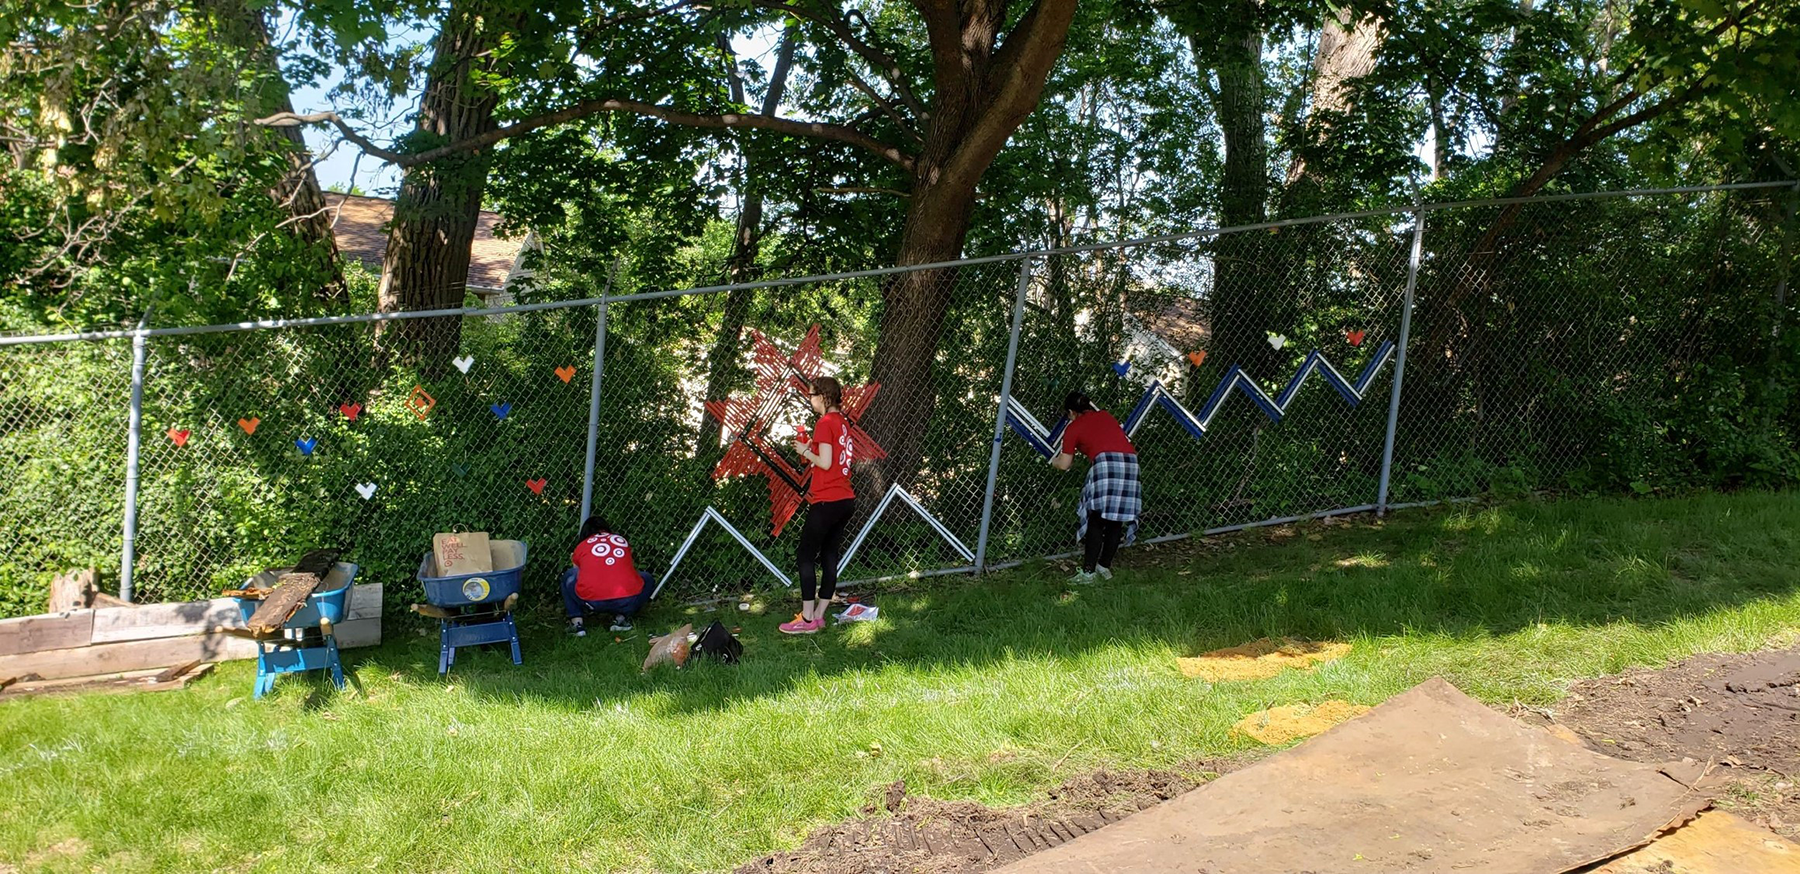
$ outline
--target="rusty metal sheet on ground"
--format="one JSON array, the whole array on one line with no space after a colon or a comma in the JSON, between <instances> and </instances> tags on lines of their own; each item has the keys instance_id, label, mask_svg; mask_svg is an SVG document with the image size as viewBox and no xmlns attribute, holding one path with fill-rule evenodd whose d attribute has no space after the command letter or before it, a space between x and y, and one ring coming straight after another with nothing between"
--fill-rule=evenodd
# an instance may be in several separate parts
<instances>
[{"instance_id":1,"label":"rusty metal sheet on ground","mask_svg":"<svg viewBox=\"0 0 1800 874\"><path fill-rule=\"evenodd\" d=\"M1692 818L1708 801L1654 767L1600 756L1493 711L1435 678L1312 740L1117 823L998 870L1008 874L1103 872L1110 874L1259 874L1350 871L1556 874L1607 859L1648 842L1662 830Z\"/></svg>"},{"instance_id":2,"label":"rusty metal sheet on ground","mask_svg":"<svg viewBox=\"0 0 1800 874\"><path fill-rule=\"evenodd\" d=\"M1800 874L1800 847L1774 833L1723 810L1711 810L1649 845L1603 865L1593 874Z\"/></svg>"}]
</instances>

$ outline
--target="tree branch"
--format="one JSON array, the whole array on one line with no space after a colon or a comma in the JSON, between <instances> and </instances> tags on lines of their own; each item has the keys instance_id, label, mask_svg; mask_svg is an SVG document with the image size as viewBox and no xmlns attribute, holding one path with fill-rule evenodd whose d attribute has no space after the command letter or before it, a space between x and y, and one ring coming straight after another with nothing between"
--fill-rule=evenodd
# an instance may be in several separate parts
<instances>
[{"instance_id":1,"label":"tree branch","mask_svg":"<svg viewBox=\"0 0 1800 874\"><path fill-rule=\"evenodd\" d=\"M954 101L967 92L961 28L956 0L911 0L925 23L933 64L934 83L941 110L944 104Z\"/></svg>"},{"instance_id":2,"label":"tree branch","mask_svg":"<svg viewBox=\"0 0 1800 874\"><path fill-rule=\"evenodd\" d=\"M718 129L758 128L803 138L838 141L866 149L910 172L914 163L911 156L850 126L830 123L806 122L757 114L729 113L714 115L699 115L641 101L608 98L583 101L555 111L540 114L479 135L413 154L403 154L380 148L353 130L334 112L322 112L305 115L282 113L256 120L257 124L278 127L327 122L336 125L346 138L364 150L403 169L465 152L486 148L509 138L542 128L606 112L622 112L657 118L681 126Z\"/></svg>"},{"instance_id":3,"label":"tree branch","mask_svg":"<svg viewBox=\"0 0 1800 874\"><path fill-rule=\"evenodd\" d=\"M405 155L380 147L350 126L337 112L323 111L303 115L290 112L283 112L255 120L254 124L271 127L289 127L307 124L330 123L338 129L342 137L356 145L364 152L402 167L417 163Z\"/></svg>"},{"instance_id":4,"label":"tree branch","mask_svg":"<svg viewBox=\"0 0 1800 874\"><path fill-rule=\"evenodd\" d=\"M867 62L871 67L894 87L896 92L918 118L923 119L929 117L900 66L889 54L858 37L847 21L799 5L778 0L754 0L759 7L792 15L797 18L816 23L827 29L848 48Z\"/></svg>"},{"instance_id":5,"label":"tree branch","mask_svg":"<svg viewBox=\"0 0 1800 874\"><path fill-rule=\"evenodd\" d=\"M899 112L891 101L883 97L870 85L853 71L847 71L852 85L866 96L906 134L916 142L923 145L923 138L917 131Z\"/></svg>"},{"instance_id":6,"label":"tree branch","mask_svg":"<svg viewBox=\"0 0 1800 874\"><path fill-rule=\"evenodd\" d=\"M944 178L971 188L1022 122L1037 106L1049 73L1063 52L1077 0L1037 0L1009 33L996 54L983 89L987 96L985 109L946 166Z\"/></svg>"},{"instance_id":7,"label":"tree branch","mask_svg":"<svg viewBox=\"0 0 1800 874\"><path fill-rule=\"evenodd\" d=\"M884 194L904 198L909 198L913 195L909 192L883 187L861 186L844 186L840 187L819 187L812 189L814 193L823 194Z\"/></svg>"}]
</instances>

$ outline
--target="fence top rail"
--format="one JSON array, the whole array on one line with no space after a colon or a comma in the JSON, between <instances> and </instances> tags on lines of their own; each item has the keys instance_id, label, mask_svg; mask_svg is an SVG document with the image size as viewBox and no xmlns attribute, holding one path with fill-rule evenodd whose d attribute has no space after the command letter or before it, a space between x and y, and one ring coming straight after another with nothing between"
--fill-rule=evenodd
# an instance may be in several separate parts
<instances>
[{"instance_id":1,"label":"fence top rail","mask_svg":"<svg viewBox=\"0 0 1800 874\"><path fill-rule=\"evenodd\" d=\"M968 267L1026 259L1183 242L1234 233L1403 214L1423 214L1441 210L1582 200L1790 188L1800 191L1800 180L1574 193L1417 204L1182 232L1169 235L1002 254L949 261L758 281L749 283L714 285L495 307L459 308L290 319L255 320L199 326L124 329L32 335L0 336L0 347L84 341L90 342L142 337L156 337L398 321L413 319L503 315L683 296L870 278L928 270Z\"/></svg>"}]
</instances>

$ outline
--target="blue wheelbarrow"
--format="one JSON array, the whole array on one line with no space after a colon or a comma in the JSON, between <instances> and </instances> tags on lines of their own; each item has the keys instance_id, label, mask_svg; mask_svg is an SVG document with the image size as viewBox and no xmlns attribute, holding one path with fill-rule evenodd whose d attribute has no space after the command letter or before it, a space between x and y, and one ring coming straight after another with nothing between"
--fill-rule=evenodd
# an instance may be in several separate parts
<instances>
[{"instance_id":1,"label":"blue wheelbarrow","mask_svg":"<svg viewBox=\"0 0 1800 874\"><path fill-rule=\"evenodd\" d=\"M257 640L258 650L254 697L259 699L272 690L276 677L282 674L313 670L329 670L334 684L340 690L346 686L333 626L344 619L348 595L358 571L355 563L338 562L308 597L304 605L284 623L281 638ZM245 584L246 589L273 588L281 576L292 568L266 569ZM256 599L235 597L244 622L248 622L262 602Z\"/></svg>"},{"instance_id":2,"label":"blue wheelbarrow","mask_svg":"<svg viewBox=\"0 0 1800 874\"><path fill-rule=\"evenodd\" d=\"M527 552L526 543L514 540L494 540L490 544L495 571L438 577L435 558L429 550L424 555L416 577L423 587L426 604L413 606L414 612L440 620L440 675L445 675L453 664L456 648L497 643L510 643L512 660L515 665L522 664L519 635L511 612L518 599Z\"/></svg>"}]
</instances>

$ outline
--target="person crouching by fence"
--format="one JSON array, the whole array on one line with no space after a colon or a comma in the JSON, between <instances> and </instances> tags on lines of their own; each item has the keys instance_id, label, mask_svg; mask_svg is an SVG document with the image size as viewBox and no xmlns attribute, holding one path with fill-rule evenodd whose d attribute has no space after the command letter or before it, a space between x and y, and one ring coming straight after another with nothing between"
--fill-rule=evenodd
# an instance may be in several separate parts
<instances>
[{"instance_id":1,"label":"person crouching by fence","mask_svg":"<svg viewBox=\"0 0 1800 874\"><path fill-rule=\"evenodd\" d=\"M1112 578L1111 564L1122 541L1128 544L1134 539L1137 520L1141 512L1141 492L1137 451L1113 415L1097 409L1085 394L1074 390L1066 396L1064 405L1068 422L1061 439L1062 452L1051 458L1051 465L1060 470L1070 470L1075 453L1084 455L1091 461L1077 510L1081 519L1076 538L1084 544L1083 566L1069 581L1081 584Z\"/></svg>"},{"instance_id":2,"label":"person crouching by fence","mask_svg":"<svg viewBox=\"0 0 1800 874\"><path fill-rule=\"evenodd\" d=\"M821 629L835 591L843 538L854 511L854 494L850 482L853 447L848 424L841 411L842 385L833 377L818 377L809 384L809 400L813 410L819 417L809 438L803 430L797 437L796 452L812 466L807 499L807 515L799 540L797 557L803 608L793 621L780 624L777 629L786 634L811 634ZM818 577L815 593L815 572Z\"/></svg>"},{"instance_id":3,"label":"person crouching by fence","mask_svg":"<svg viewBox=\"0 0 1800 874\"><path fill-rule=\"evenodd\" d=\"M580 532L581 541L572 553L573 567L564 572L561 582L561 589L569 624L569 631L576 636L585 636L584 615L591 613L612 616L611 631L632 631L632 619L648 601L652 591L650 575L636 570L631 548L626 539L615 532L606 519L596 513L585 521Z\"/></svg>"}]
</instances>

